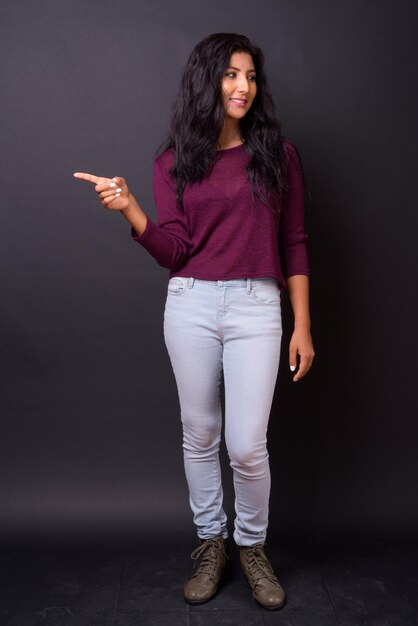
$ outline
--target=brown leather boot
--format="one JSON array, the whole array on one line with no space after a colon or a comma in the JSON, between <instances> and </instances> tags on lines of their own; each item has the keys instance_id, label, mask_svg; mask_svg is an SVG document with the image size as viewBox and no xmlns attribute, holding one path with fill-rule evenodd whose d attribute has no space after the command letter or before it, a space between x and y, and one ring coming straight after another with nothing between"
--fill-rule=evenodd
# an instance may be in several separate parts
<instances>
[{"instance_id":1,"label":"brown leather boot","mask_svg":"<svg viewBox=\"0 0 418 626\"><path fill-rule=\"evenodd\" d=\"M249 584L252 589L252 594L255 600L265 609L274 610L282 607L285 601L285 593L274 573L273 569L265 554L263 546L265 544L260 543L249 547L239 546L239 551L240 563Z\"/></svg>"},{"instance_id":2,"label":"brown leather boot","mask_svg":"<svg viewBox=\"0 0 418 626\"><path fill-rule=\"evenodd\" d=\"M191 557L195 560L201 557L199 565L194 567L194 572L190 580L185 583L184 588L184 597L186 601L191 604L200 604L206 602L214 596L218 588L219 583L227 564L228 554L228 544L224 537L217 537L212 539L202 540L200 545L192 552Z\"/></svg>"}]
</instances>

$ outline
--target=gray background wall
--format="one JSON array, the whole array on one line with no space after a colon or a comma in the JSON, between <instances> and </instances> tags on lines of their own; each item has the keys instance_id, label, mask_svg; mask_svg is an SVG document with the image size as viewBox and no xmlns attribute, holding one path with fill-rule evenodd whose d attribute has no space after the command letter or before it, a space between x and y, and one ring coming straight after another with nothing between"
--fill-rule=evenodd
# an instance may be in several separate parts
<instances>
[{"instance_id":1,"label":"gray background wall","mask_svg":"<svg viewBox=\"0 0 418 626\"><path fill-rule=\"evenodd\" d=\"M130 533L193 527L182 463L181 434L176 386L161 332L168 272L131 239L124 218L103 209L92 186L71 177L74 171L123 176L146 212L153 218L152 171L154 152L166 134L169 110L191 47L210 32L244 32L266 52L266 68L286 136L296 144L303 160L313 200L307 208L311 278L312 332L316 354L313 370L295 385L286 362L292 322L289 300L284 301L283 353L269 429L272 483L270 538L299 533L315 539L348 533L409 535L418 527L417 476L416 344L417 292L415 172L416 168L416 10L413 2L273 0L219 2L41 0L0 3L2 169L1 216L1 354L0 529L3 535ZM223 450L226 503L232 522L233 500L231 473Z\"/></svg>"}]
</instances>

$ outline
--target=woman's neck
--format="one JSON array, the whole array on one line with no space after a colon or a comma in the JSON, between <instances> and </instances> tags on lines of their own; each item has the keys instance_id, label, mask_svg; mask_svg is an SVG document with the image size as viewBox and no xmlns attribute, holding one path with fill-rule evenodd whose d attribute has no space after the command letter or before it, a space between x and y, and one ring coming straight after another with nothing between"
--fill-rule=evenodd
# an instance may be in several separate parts
<instances>
[{"instance_id":1,"label":"woman's neck","mask_svg":"<svg viewBox=\"0 0 418 626\"><path fill-rule=\"evenodd\" d=\"M229 124L226 123L219 137L218 142L218 149L221 150L231 148L239 145L243 143L243 140L241 136L240 131L239 123Z\"/></svg>"}]
</instances>

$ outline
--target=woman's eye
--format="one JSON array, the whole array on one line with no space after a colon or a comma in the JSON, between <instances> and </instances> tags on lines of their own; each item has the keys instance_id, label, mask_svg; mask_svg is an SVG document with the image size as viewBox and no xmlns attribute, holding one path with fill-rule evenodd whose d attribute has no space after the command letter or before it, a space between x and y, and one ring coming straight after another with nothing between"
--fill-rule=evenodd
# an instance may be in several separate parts
<instances>
[{"instance_id":1,"label":"woman's eye","mask_svg":"<svg viewBox=\"0 0 418 626\"><path fill-rule=\"evenodd\" d=\"M232 72L225 75L228 77L234 77L236 76L235 72ZM256 80L256 76L255 75L251 75L250 77L249 75L249 79L254 82Z\"/></svg>"}]
</instances>

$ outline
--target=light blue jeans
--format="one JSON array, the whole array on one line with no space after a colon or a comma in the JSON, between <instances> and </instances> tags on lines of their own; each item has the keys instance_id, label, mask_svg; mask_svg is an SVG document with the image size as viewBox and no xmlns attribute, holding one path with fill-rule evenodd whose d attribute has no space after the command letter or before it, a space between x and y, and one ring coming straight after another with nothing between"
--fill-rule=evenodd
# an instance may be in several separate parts
<instances>
[{"instance_id":1,"label":"light blue jeans","mask_svg":"<svg viewBox=\"0 0 418 626\"><path fill-rule=\"evenodd\" d=\"M179 397L183 435L183 451L185 472L189 490L189 500L198 537L204 539L228 535L226 514L223 508L223 494L219 456L222 424L221 383L223 374L225 398L225 441L232 469L235 493L235 516L233 537L237 545L248 546L265 542L267 532L271 481L267 443L267 428L279 365L282 333L281 294L276 279L271 277L224 280L204 280L191 277L171 277L168 282L166 303L164 313L164 336L176 381Z\"/></svg>"}]
</instances>

